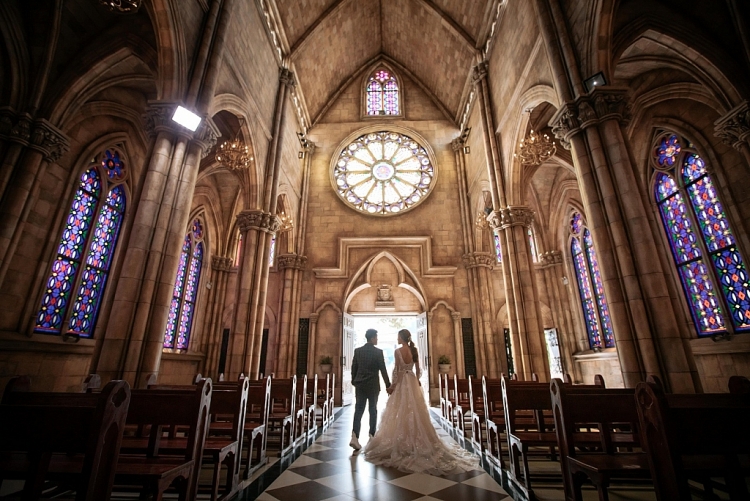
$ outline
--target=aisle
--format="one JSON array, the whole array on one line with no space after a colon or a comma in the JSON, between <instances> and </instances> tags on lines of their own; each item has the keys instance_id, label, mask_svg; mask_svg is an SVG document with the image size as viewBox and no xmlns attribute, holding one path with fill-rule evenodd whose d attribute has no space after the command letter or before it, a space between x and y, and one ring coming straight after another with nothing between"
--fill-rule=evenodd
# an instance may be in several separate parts
<instances>
[{"instance_id":1,"label":"aisle","mask_svg":"<svg viewBox=\"0 0 750 501\"><path fill-rule=\"evenodd\" d=\"M353 405L342 410L332 427L323 434L266 489L257 499L261 501L350 501L356 499L364 501L385 500L389 501L436 500L450 501L460 499L482 501L511 500L509 496L485 471L480 469L444 477L437 477L424 474L407 474L391 468L373 465L367 462L361 454L353 454L353 450L348 444L350 439L353 415ZM452 440L440 427L436 426L439 435L445 439ZM363 446L367 442L365 437L361 442Z\"/></svg>"}]
</instances>

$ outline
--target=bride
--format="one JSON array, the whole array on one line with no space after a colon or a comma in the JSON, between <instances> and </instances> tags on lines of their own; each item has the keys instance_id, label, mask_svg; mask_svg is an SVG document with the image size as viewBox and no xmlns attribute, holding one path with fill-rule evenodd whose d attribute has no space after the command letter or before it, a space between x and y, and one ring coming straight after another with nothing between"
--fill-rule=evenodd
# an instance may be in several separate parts
<instances>
[{"instance_id":1,"label":"bride","mask_svg":"<svg viewBox=\"0 0 750 501\"><path fill-rule=\"evenodd\" d=\"M471 454L454 444L447 444L439 438L432 424L418 377L421 373L417 349L411 339L411 333L406 328L397 332L402 346L395 351L395 367L393 371L392 384L387 390L391 396L382 415L380 427L364 448L365 458L372 463L396 468L402 471L438 475L444 475L457 470L470 470L478 467L478 462ZM413 373L415 365L417 374Z\"/></svg>"}]
</instances>

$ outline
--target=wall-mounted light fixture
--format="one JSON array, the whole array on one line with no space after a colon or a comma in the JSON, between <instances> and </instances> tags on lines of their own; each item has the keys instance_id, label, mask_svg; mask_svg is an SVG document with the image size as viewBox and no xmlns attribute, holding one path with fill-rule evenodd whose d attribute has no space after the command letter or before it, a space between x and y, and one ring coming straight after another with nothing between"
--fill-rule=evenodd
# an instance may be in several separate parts
<instances>
[{"instance_id":1,"label":"wall-mounted light fixture","mask_svg":"<svg viewBox=\"0 0 750 501\"><path fill-rule=\"evenodd\" d=\"M194 113L181 106L178 106L173 115L172 120L182 126L192 131L196 131L201 122L201 118Z\"/></svg>"},{"instance_id":2,"label":"wall-mounted light fixture","mask_svg":"<svg viewBox=\"0 0 750 501\"><path fill-rule=\"evenodd\" d=\"M305 155L305 152L303 151L299 151L298 153L298 157L299 159L303 159Z\"/></svg>"},{"instance_id":3,"label":"wall-mounted light fixture","mask_svg":"<svg viewBox=\"0 0 750 501\"><path fill-rule=\"evenodd\" d=\"M464 146L463 149L463 153L468 155L469 153L470 155L470 147L468 146Z\"/></svg>"},{"instance_id":4,"label":"wall-mounted light fixture","mask_svg":"<svg viewBox=\"0 0 750 501\"><path fill-rule=\"evenodd\" d=\"M596 87L607 85L606 79L605 78L603 72L600 72L590 77L585 80L584 84L586 88L587 92L590 92Z\"/></svg>"}]
</instances>

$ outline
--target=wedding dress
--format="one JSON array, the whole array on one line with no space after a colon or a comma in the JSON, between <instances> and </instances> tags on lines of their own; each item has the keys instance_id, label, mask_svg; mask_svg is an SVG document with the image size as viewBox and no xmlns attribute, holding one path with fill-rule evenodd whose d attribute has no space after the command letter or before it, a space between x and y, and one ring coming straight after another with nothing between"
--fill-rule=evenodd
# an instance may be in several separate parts
<instances>
[{"instance_id":1,"label":"wedding dress","mask_svg":"<svg viewBox=\"0 0 750 501\"><path fill-rule=\"evenodd\" d=\"M388 400L377 431L364 448L365 459L375 464L396 468L405 472L444 475L457 470L470 470L478 467L478 460L457 445L443 442L437 434L430 418L422 389L414 372L414 362L405 365L400 350L395 350L395 366L391 380L394 390Z\"/></svg>"}]
</instances>

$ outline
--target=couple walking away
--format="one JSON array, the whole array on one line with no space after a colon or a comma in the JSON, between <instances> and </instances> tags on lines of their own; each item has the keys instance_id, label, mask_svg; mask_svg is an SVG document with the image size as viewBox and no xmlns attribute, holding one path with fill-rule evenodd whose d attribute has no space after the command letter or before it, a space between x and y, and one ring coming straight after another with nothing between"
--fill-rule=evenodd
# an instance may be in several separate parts
<instances>
[{"instance_id":1,"label":"couple walking away","mask_svg":"<svg viewBox=\"0 0 750 501\"><path fill-rule=\"evenodd\" d=\"M355 350L352 365L352 383L355 388L356 401L351 445L356 451L361 448L358 438L365 405L368 406L370 439L364 449L365 458L372 463L395 468L407 472L443 475L459 470L470 470L477 467L477 461L467 452L454 445L447 444L439 438L432 424L419 381L420 371L417 348L411 340L411 333L405 328L398 332L401 347L395 350L395 367L390 382L386 369L382 350L377 348L377 330L367 329L365 336L368 342ZM381 426L376 433L377 415L377 402L380 389L379 372L383 378L390 396L382 416Z\"/></svg>"}]
</instances>

